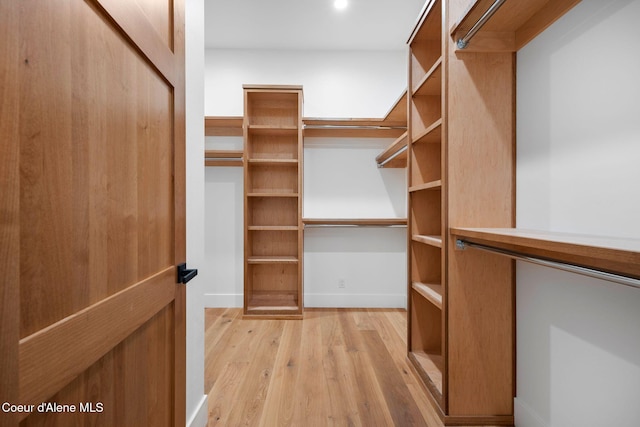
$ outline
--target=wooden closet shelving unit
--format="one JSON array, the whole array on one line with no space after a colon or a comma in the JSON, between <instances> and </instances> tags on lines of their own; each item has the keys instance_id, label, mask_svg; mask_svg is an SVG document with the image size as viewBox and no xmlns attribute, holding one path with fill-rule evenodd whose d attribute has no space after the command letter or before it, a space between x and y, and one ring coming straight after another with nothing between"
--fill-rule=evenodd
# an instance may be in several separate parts
<instances>
[{"instance_id":1,"label":"wooden closet shelving unit","mask_svg":"<svg viewBox=\"0 0 640 427\"><path fill-rule=\"evenodd\" d=\"M456 238L449 230L464 235L472 234L471 228L513 228L515 220L515 50L572 7L577 1L557 1L506 2L463 50L456 43L495 2L482 0L428 0L409 39L408 164L408 356L427 389L445 425L514 425L513 400L515 393L515 349L514 264L512 260L481 251L456 250Z\"/></svg>"},{"instance_id":2,"label":"wooden closet shelving unit","mask_svg":"<svg viewBox=\"0 0 640 427\"><path fill-rule=\"evenodd\" d=\"M245 146L244 154L245 258L244 316L259 317L301 318L303 313L302 272L303 239L302 210L302 86L266 86L244 85L244 103L245 107L243 127Z\"/></svg>"}]
</instances>

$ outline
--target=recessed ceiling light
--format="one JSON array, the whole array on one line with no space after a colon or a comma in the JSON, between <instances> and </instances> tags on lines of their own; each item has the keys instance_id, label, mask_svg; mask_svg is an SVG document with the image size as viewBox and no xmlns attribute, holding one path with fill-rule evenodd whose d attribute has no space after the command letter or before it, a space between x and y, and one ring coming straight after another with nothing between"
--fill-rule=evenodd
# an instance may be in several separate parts
<instances>
[{"instance_id":1,"label":"recessed ceiling light","mask_svg":"<svg viewBox=\"0 0 640 427\"><path fill-rule=\"evenodd\" d=\"M345 9L348 5L348 1L346 0L335 0L334 3L334 7L339 10L341 10Z\"/></svg>"}]
</instances>

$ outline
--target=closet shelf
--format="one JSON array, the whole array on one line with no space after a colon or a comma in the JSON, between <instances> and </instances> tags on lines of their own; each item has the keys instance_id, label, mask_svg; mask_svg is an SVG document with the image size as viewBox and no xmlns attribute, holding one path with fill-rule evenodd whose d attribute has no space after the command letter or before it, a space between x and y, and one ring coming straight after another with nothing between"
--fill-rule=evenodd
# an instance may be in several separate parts
<instances>
[{"instance_id":1,"label":"closet shelf","mask_svg":"<svg viewBox=\"0 0 640 427\"><path fill-rule=\"evenodd\" d=\"M483 245L524 255L581 266L634 278L640 280L640 239L632 239L585 235L545 231L510 228L451 228L451 234L464 241Z\"/></svg>"},{"instance_id":2,"label":"closet shelf","mask_svg":"<svg viewBox=\"0 0 640 427\"><path fill-rule=\"evenodd\" d=\"M292 135L296 134L298 130L298 126L280 125L262 125L252 124L247 126L248 132L253 135L259 134L264 135Z\"/></svg>"},{"instance_id":3,"label":"closet shelf","mask_svg":"<svg viewBox=\"0 0 640 427\"><path fill-rule=\"evenodd\" d=\"M442 186L442 182L441 180L438 180L430 182L410 187L408 191L410 192L414 192L426 190L441 190Z\"/></svg>"},{"instance_id":4,"label":"closet shelf","mask_svg":"<svg viewBox=\"0 0 640 427\"><path fill-rule=\"evenodd\" d=\"M417 135L413 140L413 144L422 143L441 143L442 133L441 135L442 122L441 118L437 120L422 132Z\"/></svg>"},{"instance_id":5,"label":"closet shelf","mask_svg":"<svg viewBox=\"0 0 640 427\"><path fill-rule=\"evenodd\" d=\"M403 168L407 167L407 154L406 150L407 144L407 132L405 132L399 137L380 154L376 158L377 167L398 168Z\"/></svg>"},{"instance_id":6,"label":"closet shelf","mask_svg":"<svg viewBox=\"0 0 640 427\"><path fill-rule=\"evenodd\" d=\"M277 190L270 191L265 189L260 191L255 191L247 193L247 197L264 198L297 198L300 194L295 192L291 192L275 191Z\"/></svg>"},{"instance_id":7,"label":"closet shelf","mask_svg":"<svg viewBox=\"0 0 640 427\"><path fill-rule=\"evenodd\" d=\"M243 122L243 116L205 116L205 136L242 136L243 132L242 128Z\"/></svg>"},{"instance_id":8,"label":"closet shelf","mask_svg":"<svg viewBox=\"0 0 640 427\"><path fill-rule=\"evenodd\" d=\"M205 166L243 166L243 150L205 150L205 156L204 160Z\"/></svg>"},{"instance_id":9,"label":"closet shelf","mask_svg":"<svg viewBox=\"0 0 640 427\"><path fill-rule=\"evenodd\" d=\"M581 1L579 0L527 0L526 2L506 1L475 35L463 51L482 52L516 52L563 15ZM455 42L466 35L469 31L495 2L495 0L474 0L463 14L451 28L450 33Z\"/></svg>"},{"instance_id":10,"label":"closet shelf","mask_svg":"<svg viewBox=\"0 0 640 427\"><path fill-rule=\"evenodd\" d=\"M290 256L251 256L247 259L248 264L298 264L298 258Z\"/></svg>"},{"instance_id":11,"label":"closet shelf","mask_svg":"<svg viewBox=\"0 0 640 427\"><path fill-rule=\"evenodd\" d=\"M344 218L340 219L336 218L303 218L302 220L303 224L311 226L407 226L407 218Z\"/></svg>"},{"instance_id":12,"label":"closet shelf","mask_svg":"<svg viewBox=\"0 0 640 427\"><path fill-rule=\"evenodd\" d=\"M414 363L420 376L421 376L427 387L434 388L437 393L436 397L442 399L442 373L444 364L442 355L419 351L413 351L409 353L409 357Z\"/></svg>"},{"instance_id":13,"label":"closet shelf","mask_svg":"<svg viewBox=\"0 0 640 427\"><path fill-rule=\"evenodd\" d=\"M296 231L300 228L297 226L248 226L248 230L253 231Z\"/></svg>"},{"instance_id":14,"label":"closet shelf","mask_svg":"<svg viewBox=\"0 0 640 427\"><path fill-rule=\"evenodd\" d=\"M284 158L278 159L280 158L252 158L247 160L248 164L265 165L296 165L299 163L297 159Z\"/></svg>"},{"instance_id":15,"label":"closet shelf","mask_svg":"<svg viewBox=\"0 0 640 427\"><path fill-rule=\"evenodd\" d=\"M439 284L428 283L412 282L412 288L422 296L429 301L438 308L442 310L442 286Z\"/></svg>"},{"instance_id":16,"label":"closet shelf","mask_svg":"<svg viewBox=\"0 0 640 427\"><path fill-rule=\"evenodd\" d=\"M442 247L442 239L440 235L413 235L412 238L413 241L440 248Z\"/></svg>"},{"instance_id":17,"label":"closet shelf","mask_svg":"<svg viewBox=\"0 0 640 427\"><path fill-rule=\"evenodd\" d=\"M413 91L413 96L440 96L442 89L442 57L439 57L429 71L425 75L416 85Z\"/></svg>"}]
</instances>

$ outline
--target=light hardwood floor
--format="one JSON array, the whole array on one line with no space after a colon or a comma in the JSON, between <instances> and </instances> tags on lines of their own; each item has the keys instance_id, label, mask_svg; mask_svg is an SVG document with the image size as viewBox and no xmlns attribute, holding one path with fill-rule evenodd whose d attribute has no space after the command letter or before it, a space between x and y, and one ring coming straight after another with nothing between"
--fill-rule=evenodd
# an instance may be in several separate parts
<instances>
[{"instance_id":1,"label":"light hardwood floor","mask_svg":"<svg viewBox=\"0 0 640 427\"><path fill-rule=\"evenodd\" d=\"M411 370L406 359L406 310L385 309L305 309L304 320L244 320L240 309L206 309L206 352L205 385L209 398L209 426L319 426L399 426L443 426Z\"/></svg>"}]
</instances>

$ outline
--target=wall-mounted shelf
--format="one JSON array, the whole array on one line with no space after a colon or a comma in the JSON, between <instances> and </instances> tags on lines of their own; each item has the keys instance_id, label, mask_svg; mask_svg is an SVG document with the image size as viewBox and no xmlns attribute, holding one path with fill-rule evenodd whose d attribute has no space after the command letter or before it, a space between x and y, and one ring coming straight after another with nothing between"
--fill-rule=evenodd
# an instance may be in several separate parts
<instances>
[{"instance_id":1,"label":"wall-mounted shelf","mask_svg":"<svg viewBox=\"0 0 640 427\"><path fill-rule=\"evenodd\" d=\"M465 241L542 259L561 262L625 276L640 279L640 239L628 239L574 234L512 228L451 228L451 234Z\"/></svg>"},{"instance_id":2,"label":"wall-mounted shelf","mask_svg":"<svg viewBox=\"0 0 640 427\"><path fill-rule=\"evenodd\" d=\"M303 218L302 222L306 226L355 226L353 227L362 226L374 226L378 227L383 226L407 226L407 218L340 218L342 219L334 218Z\"/></svg>"},{"instance_id":3,"label":"wall-mounted shelf","mask_svg":"<svg viewBox=\"0 0 640 427\"><path fill-rule=\"evenodd\" d=\"M399 137L380 154L376 158L377 167L398 168L406 168L407 164L407 133L406 131Z\"/></svg>"},{"instance_id":4,"label":"wall-mounted shelf","mask_svg":"<svg viewBox=\"0 0 640 427\"><path fill-rule=\"evenodd\" d=\"M243 132L242 128L243 122L243 116L205 116L205 136L242 136Z\"/></svg>"},{"instance_id":5,"label":"wall-mounted shelf","mask_svg":"<svg viewBox=\"0 0 640 427\"><path fill-rule=\"evenodd\" d=\"M205 150L205 158L204 160L205 166L243 166L243 150Z\"/></svg>"},{"instance_id":6,"label":"wall-mounted shelf","mask_svg":"<svg viewBox=\"0 0 640 427\"><path fill-rule=\"evenodd\" d=\"M477 52L516 52L577 4L581 0L538 0L516 1L511 0L504 2L486 22L463 50ZM450 34L455 42L465 36L487 11L492 7L496 0L474 0L450 30Z\"/></svg>"}]
</instances>

